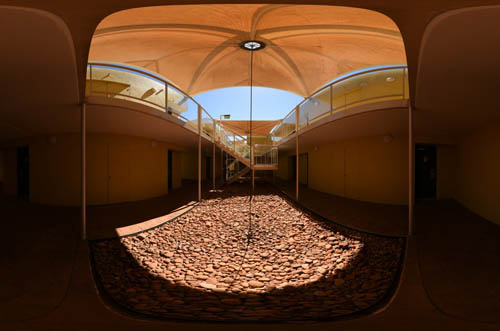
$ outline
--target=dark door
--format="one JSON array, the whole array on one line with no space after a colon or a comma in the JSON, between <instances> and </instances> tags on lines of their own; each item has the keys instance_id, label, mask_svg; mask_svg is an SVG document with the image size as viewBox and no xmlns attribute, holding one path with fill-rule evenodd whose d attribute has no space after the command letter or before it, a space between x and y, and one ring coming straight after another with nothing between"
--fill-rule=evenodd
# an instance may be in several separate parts
<instances>
[{"instance_id":1,"label":"dark door","mask_svg":"<svg viewBox=\"0 0 500 331\"><path fill-rule=\"evenodd\" d=\"M17 194L18 198L24 200L29 201L29 147L27 146L17 147Z\"/></svg>"},{"instance_id":2,"label":"dark door","mask_svg":"<svg viewBox=\"0 0 500 331\"><path fill-rule=\"evenodd\" d=\"M172 181L173 180L172 175L172 169L173 159L172 161L173 154L171 150L168 150L168 170L167 168L168 176L168 188L169 190L172 189L173 184Z\"/></svg>"},{"instance_id":3,"label":"dark door","mask_svg":"<svg viewBox=\"0 0 500 331\"><path fill-rule=\"evenodd\" d=\"M206 178L207 180L212 179L212 158L210 157L206 157Z\"/></svg>"},{"instance_id":4,"label":"dark door","mask_svg":"<svg viewBox=\"0 0 500 331\"><path fill-rule=\"evenodd\" d=\"M436 176L437 172L436 151L436 145L416 145L415 156L415 197L418 199L436 199Z\"/></svg>"}]
</instances>

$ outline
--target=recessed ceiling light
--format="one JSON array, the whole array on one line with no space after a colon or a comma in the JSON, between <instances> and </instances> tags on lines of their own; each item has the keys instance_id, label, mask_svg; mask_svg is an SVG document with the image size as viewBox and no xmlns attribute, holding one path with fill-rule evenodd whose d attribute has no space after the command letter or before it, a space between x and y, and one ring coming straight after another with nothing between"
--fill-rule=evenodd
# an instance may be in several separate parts
<instances>
[{"instance_id":1,"label":"recessed ceiling light","mask_svg":"<svg viewBox=\"0 0 500 331\"><path fill-rule=\"evenodd\" d=\"M250 51L254 51L262 49L266 46L264 42L252 40L248 40L250 41L245 41L240 44L240 47L246 50Z\"/></svg>"},{"instance_id":2,"label":"recessed ceiling light","mask_svg":"<svg viewBox=\"0 0 500 331\"><path fill-rule=\"evenodd\" d=\"M393 76L389 76L387 77L386 78L386 82L391 82L395 81L395 78Z\"/></svg>"}]
</instances>

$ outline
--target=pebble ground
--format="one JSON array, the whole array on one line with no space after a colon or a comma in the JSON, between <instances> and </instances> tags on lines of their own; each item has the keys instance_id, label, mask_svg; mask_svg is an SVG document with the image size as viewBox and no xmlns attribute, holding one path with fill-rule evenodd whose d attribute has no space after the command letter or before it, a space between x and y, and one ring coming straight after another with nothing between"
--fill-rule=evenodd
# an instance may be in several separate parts
<instances>
[{"instance_id":1,"label":"pebble ground","mask_svg":"<svg viewBox=\"0 0 500 331\"><path fill-rule=\"evenodd\" d=\"M92 242L91 247L97 280L108 296L117 304L128 310L155 317L173 319L211 321L268 321L323 320L358 312L374 306L383 299L394 284L404 245L403 239L377 236L359 232L317 218L297 208L280 196L260 188L249 205L248 188L234 186L201 203L186 214L157 228L129 237Z\"/></svg>"}]
</instances>

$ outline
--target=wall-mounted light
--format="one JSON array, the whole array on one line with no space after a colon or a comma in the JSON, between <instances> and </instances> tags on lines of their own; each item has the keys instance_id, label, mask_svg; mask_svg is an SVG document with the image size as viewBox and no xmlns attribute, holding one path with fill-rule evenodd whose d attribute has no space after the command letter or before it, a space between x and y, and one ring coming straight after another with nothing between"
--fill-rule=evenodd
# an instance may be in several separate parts
<instances>
[{"instance_id":1,"label":"wall-mounted light","mask_svg":"<svg viewBox=\"0 0 500 331\"><path fill-rule=\"evenodd\" d=\"M55 144L57 142L57 138L54 136L49 136L48 141L50 144Z\"/></svg>"},{"instance_id":2,"label":"wall-mounted light","mask_svg":"<svg viewBox=\"0 0 500 331\"><path fill-rule=\"evenodd\" d=\"M391 76L386 77L386 82L394 82L395 81L395 77Z\"/></svg>"},{"instance_id":3,"label":"wall-mounted light","mask_svg":"<svg viewBox=\"0 0 500 331\"><path fill-rule=\"evenodd\" d=\"M314 151L317 152L318 150L318 146L314 146Z\"/></svg>"},{"instance_id":4,"label":"wall-mounted light","mask_svg":"<svg viewBox=\"0 0 500 331\"><path fill-rule=\"evenodd\" d=\"M392 142L394 138L391 134L388 134L384 136L383 139L385 143L390 143Z\"/></svg>"},{"instance_id":5,"label":"wall-mounted light","mask_svg":"<svg viewBox=\"0 0 500 331\"><path fill-rule=\"evenodd\" d=\"M368 83L364 81L362 82L358 85L362 88L366 88L368 85Z\"/></svg>"},{"instance_id":6,"label":"wall-mounted light","mask_svg":"<svg viewBox=\"0 0 500 331\"><path fill-rule=\"evenodd\" d=\"M153 140L152 142L151 140L151 145L154 149L157 145L157 142Z\"/></svg>"}]
</instances>

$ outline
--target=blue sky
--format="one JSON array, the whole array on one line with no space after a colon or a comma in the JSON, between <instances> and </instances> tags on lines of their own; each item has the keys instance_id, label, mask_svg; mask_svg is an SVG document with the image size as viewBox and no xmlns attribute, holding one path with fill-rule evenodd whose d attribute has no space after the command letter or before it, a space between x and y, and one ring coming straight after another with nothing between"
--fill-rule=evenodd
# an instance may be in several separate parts
<instances>
[{"instance_id":1,"label":"blue sky","mask_svg":"<svg viewBox=\"0 0 500 331\"><path fill-rule=\"evenodd\" d=\"M250 87L247 86L243 87L233 87L209 91L195 96L194 99L202 105L210 114L213 118L218 119L220 114L231 114L231 120L249 120ZM274 120L282 118L300 102L304 99L303 98L290 92L276 89L261 87L253 87L253 120Z\"/></svg>"}]
</instances>

